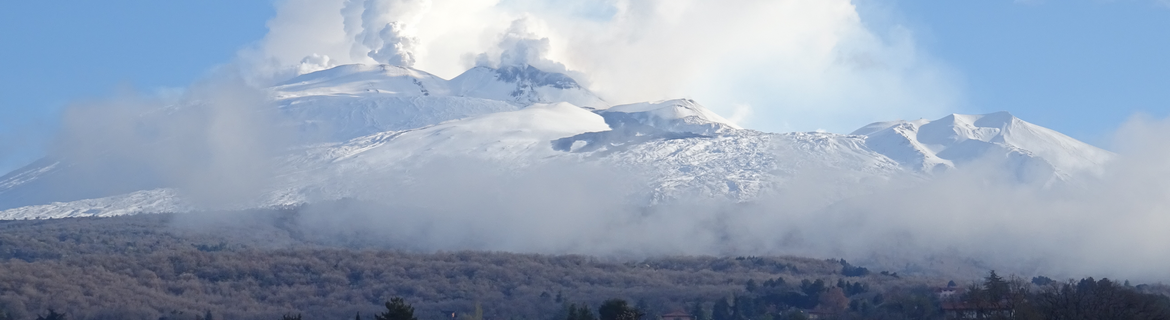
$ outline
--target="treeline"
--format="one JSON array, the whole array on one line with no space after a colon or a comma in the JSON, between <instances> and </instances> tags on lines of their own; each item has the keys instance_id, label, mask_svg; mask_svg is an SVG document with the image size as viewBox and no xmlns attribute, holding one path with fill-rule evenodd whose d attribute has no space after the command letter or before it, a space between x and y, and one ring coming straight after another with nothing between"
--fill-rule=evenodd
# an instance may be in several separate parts
<instances>
[{"instance_id":1,"label":"treeline","mask_svg":"<svg viewBox=\"0 0 1170 320\"><path fill-rule=\"evenodd\" d=\"M942 319L964 317L991 319L1162 319L1167 305L1166 286L1134 286L1105 279L1061 283L1040 277L1031 282L991 276L973 285L945 287L940 281L871 270L842 261L788 257L667 257L644 260L610 259L572 255L548 255L493 252L410 252L375 246L354 239L321 238L296 227L296 210L272 210L237 214L230 219L188 221L192 217L172 214L122 217L0 222L0 320L129 319L162 320L275 319L352 319L387 311L386 303L408 303L413 317L424 320L608 320L619 309L625 320L654 320L664 313L682 311L694 316L694 320L855 319Z\"/></svg>"},{"instance_id":2,"label":"treeline","mask_svg":"<svg viewBox=\"0 0 1170 320\"><path fill-rule=\"evenodd\" d=\"M1170 319L1170 296L1150 293L1146 285L1132 286L1127 282L1120 283L1107 279L1087 278L1058 283L1046 277L1034 277L1031 282L1015 277L1005 279L992 271L982 282L968 286L963 293L942 303L948 316L981 319L1119 319Z\"/></svg>"},{"instance_id":3,"label":"treeline","mask_svg":"<svg viewBox=\"0 0 1170 320\"><path fill-rule=\"evenodd\" d=\"M486 319L519 319L546 320L563 310L565 302L595 305L614 297L637 301L651 314L684 308L695 301L713 301L741 292L745 284L782 278L789 282L843 277L840 262L790 257L668 257L645 260L611 260L585 256L522 254L494 252L404 252L363 245L350 247L322 243L292 226L297 213L277 210L249 214L243 218L220 221L185 222L183 215L149 215L122 217L0 222L0 309L16 320L31 320L51 309L69 315L71 319L274 319L294 311L309 319L352 319L355 313L370 314L391 297L400 296L412 301L422 319L447 319L449 314L471 312L479 303ZM908 281L871 274L878 285Z\"/></svg>"},{"instance_id":4,"label":"treeline","mask_svg":"<svg viewBox=\"0 0 1170 320\"><path fill-rule=\"evenodd\" d=\"M595 312L586 304L564 302L562 310L546 320L676 320L683 319L708 320L896 319L1013 319L1094 320L1099 319L1122 320L1170 319L1170 296L1144 292L1143 288L1104 279L1098 280L1091 278L1059 283L1045 277L1038 277L1027 283L1018 278L1004 279L993 271L980 283L975 283L961 290L952 283L942 288L915 286L908 289L895 288L882 292L870 292L868 284L841 279L834 285L827 285L824 280L803 281L798 285L790 285L780 278L765 281L761 286L750 280L742 293L707 304L700 300L695 301L687 312L675 312L659 316L648 313L644 300L633 306L623 299L610 299L602 302ZM385 303L387 311L374 316L374 320L415 320L412 308L399 297ZM477 304L475 313L458 317L453 313L450 317L464 320L484 320L482 310ZM302 320L298 314L295 318L286 315L283 320ZM363 319L359 313L354 319Z\"/></svg>"},{"instance_id":5,"label":"treeline","mask_svg":"<svg viewBox=\"0 0 1170 320\"><path fill-rule=\"evenodd\" d=\"M1133 286L1105 279L1086 278L1078 281L1056 282L1044 277L1035 277L1031 283L1015 277L1006 280L992 271L983 281L964 287L956 287L953 282L943 287L917 285L888 287L881 290L872 290L871 286L861 280L854 282L841 278L834 284L820 280L790 283L778 278L759 285L749 282L741 294L715 301L711 309L705 309L703 302L696 302L689 312L699 320L742 320L819 319L1005 319L1031 320L1036 319L1083 320L1097 319L1136 320L1170 319L1170 297L1162 293L1165 288L1155 288L1148 285ZM851 267L843 261L846 271Z\"/></svg>"}]
</instances>

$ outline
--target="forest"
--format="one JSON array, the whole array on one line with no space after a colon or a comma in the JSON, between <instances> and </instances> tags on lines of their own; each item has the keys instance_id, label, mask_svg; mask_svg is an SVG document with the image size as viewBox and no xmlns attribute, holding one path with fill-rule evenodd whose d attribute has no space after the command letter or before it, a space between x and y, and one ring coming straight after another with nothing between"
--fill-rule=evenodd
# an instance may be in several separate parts
<instances>
[{"instance_id":1,"label":"forest","mask_svg":"<svg viewBox=\"0 0 1170 320\"><path fill-rule=\"evenodd\" d=\"M1093 319L1089 317L1046 317L1072 299L1095 299L1144 308L1143 314L1165 315L1167 286L1122 284L1106 280L1085 279L1078 282L959 279L936 279L872 270L837 259L814 259L795 257L725 257L691 256L643 258L600 257L465 251L453 252L417 252L376 246L357 237L321 237L294 227L298 212L294 208L232 213L232 219L192 221L188 213L0 222L0 319L152 319L281 319L286 316L307 319L353 319L357 315L378 315L396 297L409 304L418 320L460 319L465 320L596 320L602 305L624 301L644 320L655 320L669 312L687 312L699 320L773 320L811 317L849 319L943 319L949 316L1010 317L1038 316L1042 319ZM953 287L954 296L939 295ZM1087 316L1099 311L1077 311Z\"/></svg>"}]
</instances>

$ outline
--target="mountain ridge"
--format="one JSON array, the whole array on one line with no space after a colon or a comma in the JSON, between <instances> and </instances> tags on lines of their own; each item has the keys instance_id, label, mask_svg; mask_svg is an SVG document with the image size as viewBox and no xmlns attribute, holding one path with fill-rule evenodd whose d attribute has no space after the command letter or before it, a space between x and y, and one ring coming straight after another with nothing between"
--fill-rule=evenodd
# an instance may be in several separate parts
<instances>
[{"instance_id":1,"label":"mountain ridge","mask_svg":"<svg viewBox=\"0 0 1170 320\"><path fill-rule=\"evenodd\" d=\"M1008 112L1002 111L993 113L975 115L953 114L932 121L928 120L876 122L862 127L850 134L867 136L867 146L908 167L926 173L937 173L954 169L965 164L993 157L1014 157L1023 161L1023 166L1031 166L1030 172L1021 172L1021 180L1039 181L1047 183L1049 179L1071 179L1080 174L1100 174L1100 168L1114 157L1112 153L1076 140L1053 130L1035 125L1018 118Z\"/></svg>"},{"instance_id":2,"label":"mountain ridge","mask_svg":"<svg viewBox=\"0 0 1170 320\"><path fill-rule=\"evenodd\" d=\"M371 186L352 183L373 176L409 176L417 165L455 157L501 172L512 172L545 162L584 163L640 173L647 181L637 207L695 197L733 203L749 202L768 191L796 187L803 172L826 171L843 190L860 180L929 177L989 158L999 162L1021 182L1050 184L1096 170L1114 155L1003 112L980 115L950 115L937 120L875 122L846 135L830 133L769 133L741 128L694 101L679 99L611 106L567 75L542 71L530 66L499 68L475 67L449 81L419 70L387 65L346 65L299 76L270 88L277 107L286 117L285 125L296 128L304 147L278 161L277 180L246 207L280 206L353 197ZM34 194L45 188L68 188L69 173L55 168L70 165L44 161L5 175L0 182L0 219L17 219L128 214L136 210L189 210L180 193L166 186L88 198L48 200L38 204L14 201L13 195Z\"/></svg>"}]
</instances>

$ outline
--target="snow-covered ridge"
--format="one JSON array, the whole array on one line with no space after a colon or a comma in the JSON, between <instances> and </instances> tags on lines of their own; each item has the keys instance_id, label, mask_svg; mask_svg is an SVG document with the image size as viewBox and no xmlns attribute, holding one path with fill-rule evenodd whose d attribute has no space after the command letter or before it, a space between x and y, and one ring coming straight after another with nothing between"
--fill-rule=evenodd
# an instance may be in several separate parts
<instances>
[{"instance_id":1,"label":"snow-covered ridge","mask_svg":"<svg viewBox=\"0 0 1170 320\"><path fill-rule=\"evenodd\" d=\"M953 114L931 122L927 120L878 122L860 128L851 134L867 136L868 147L912 169L928 173L949 170L967 163L992 157L1008 159L1017 163L1018 169L1029 168L1023 174L1046 180L1046 175L1061 179L1085 173L1095 173L1113 157L1112 153L1079 141L1055 131L1026 122L1005 111L980 115Z\"/></svg>"},{"instance_id":2,"label":"snow-covered ridge","mask_svg":"<svg viewBox=\"0 0 1170 320\"><path fill-rule=\"evenodd\" d=\"M308 96L351 95L374 93L390 96L405 97L437 95L448 95L446 80L426 72L410 68L390 65L366 65L356 64L339 66L332 68L298 76L274 87L278 100Z\"/></svg>"},{"instance_id":3,"label":"snow-covered ridge","mask_svg":"<svg viewBox=\"0 0 1170 320\"><path fill-rule=\"evenodd\" d=\"M647 188L630 197L640 206L698 197L731 202L751 202L764 192L796 188L813 171L819 184L830 184L824 202L849 197L859 182L909 177L919 179L985 159L997 159L1009 173L1026 182L1049 182L1100 169L1113 154L1002 112L984 115L951 115L938 120L876 122L847 135L828 133L768 133L743 129L694 101L682 99L611 106L566 75L546 72L532 67L474 68L449 81L419 70L386 65L349 65L302 75L271 88L278 107L306 139L301 148L278 159L274 182L256 199L243 206L279 206L347 198L375 197L370 194L389 184L421 179L429 164L462 160L479 171L520 172L541 164L584 164L644 175ZM131 185L123 189L77 189L86 168L68 159L37 162L0 178L0 219L23 219L121 215L135 213L192 210L171 186Z\"/></svg>"},{"instance_id":4,"label":"snow-covered ridge","mask_svg":"<svg viewBox=\"0 0 1170 320\"><path fill-rule=\"evenodd\" d=\"M298 76L272 88L274 97L294 128L307 141L342 141L379 132L418 128L451 120L486 114L516 110L533 104L565 102L597 109L604 109L609 105L566 75L547 72L528 66L495 69L484 67L473 68L451 80L446 80L426 72L406 67L387 65L358 65L341 66Z\"/></svg>"},{"instance_id":5,"label":"snow-covered ridge","mask_svg":"<svg viewBox=\"0 0 1170 320\"><path fill-rule=\"evenodd\" d=\"M577 81L563 74L546 72L531 66L507 66L496 69L481 66L473 68L450 80L448 84L453 95L474 97L508 102L523 106L538 103L546 103L567 102L577 106L595 109L606 109L610 105L595 94L580 86Z\"/></svg>"},{"instance_id":6,"label":"snow-covered ridge","mask_svg":"<svg viewBox=\"0 0 1170 320\"><path fill-rule=\"evenodd\" d=\"M689 99L676 99L671 100L630 104L617 106L601 111L600 114L609 118L627 118L635 121L639 124L651 126L674 131L682 130L695 132L702 131L706 134L713 134L724 129L743 129L694 101Z\"/></svg>"},{"instance_id":7,"label":"snow-covered ridge","mask_svg":"<svg viewBox=\"0 0 1170 320\"><path fill-rule=\"evenodd\" d=\"M552 141L553 149L572 152L602 151L650 141L715 136L742 129L692 100L686 99L677 99L662 101L621 105L596 111L611 129L603 131L585 133Z\"/></svg>"},{"instance_id":8,"label":"snow-covered ridge","mask_svg":"<svg viewBox=\"0 0 1170 320\"><path fill-rule=\"evenodd\" d=\"M0 220L16 220L51 219L81 217L108 217L146 213L160 213L189 211L193 209L182 202L173 189L154 189L134 192L127 194L101 198L27 206L0 211Z\"/></svg>"}]
</instances>

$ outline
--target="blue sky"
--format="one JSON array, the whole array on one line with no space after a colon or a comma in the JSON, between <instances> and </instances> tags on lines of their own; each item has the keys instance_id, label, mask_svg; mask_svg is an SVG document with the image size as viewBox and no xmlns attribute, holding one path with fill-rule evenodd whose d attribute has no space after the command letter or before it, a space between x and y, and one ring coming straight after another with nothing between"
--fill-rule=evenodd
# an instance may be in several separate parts
<instances>
[{"instance_id":1,"label":"blue sky","mask_svg":"<svg viewBox=\"0 0 1170 320\"><path fill-rule=\"evenodd\" d=\"M899 24L909 28L921 48L959 73L965 95L960 107L952 112L974 113L1007 110L1022 118L1099 146L1107 146L1110 133L1136 112L1165 118L1170 110L1170 3L1156 0L971 1L881 0L857 0L863 20L879 29ZM5 64L0 77L0 171L6 172L39 157L51 136L62 108L71 101L111 95L124 85L142 91L186 86L219 64L229 62L240 49L262 38L267 31L265 22L275 14L271 0L140 1L113 0L109 1L6 1L0 5L0 62ZM938 118L941 114L907 115L903 118Z\"/></svg>"},{"instance_id":2,"label":"blue sky","mask_svg":"<svg viewBox=\"0 0 1170 320\"><path fill-rule=\"evenodd\" d=\"M902 1L875 4L895 14L916 33L916 37L927 50L957 69L965 79L966 102L973 110L984 111L1006 110L1025 120L1051 128L1091 144L1107 147L1110 134L1127 119L1138 112L1161 118L1170 113L1170 6L1164 1L1086 0L1036 1Z\"/></svg>"},{"instance_id":3,"label":"blue sky","mask_svg":"<svg viewBox=\"0 0 1170 320\"><path fill-rule=\"evenodd\" d=\"M6 172L27 163L41 155L44 144L50 140L63 107L71 101L108 96L125 86L143 91L186 86L216 65L230 61L239 49L264 36L267 31L264 23L275 13L271 1L255 0L148 1L111 0L103 1L0 1L0 62L5 66L0 78L0 172Z\"/></svg>"}]
</instances>

